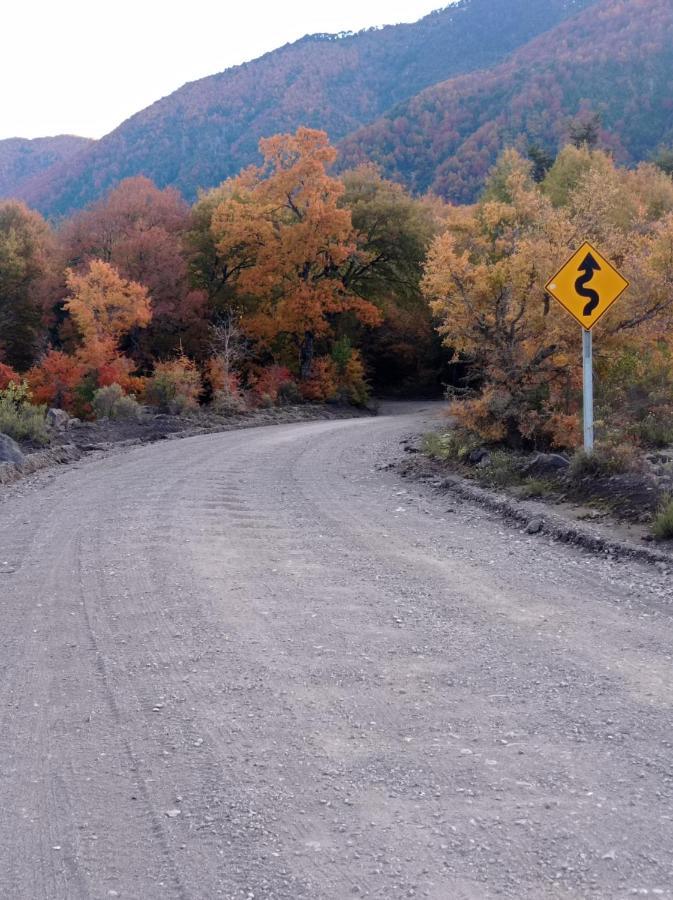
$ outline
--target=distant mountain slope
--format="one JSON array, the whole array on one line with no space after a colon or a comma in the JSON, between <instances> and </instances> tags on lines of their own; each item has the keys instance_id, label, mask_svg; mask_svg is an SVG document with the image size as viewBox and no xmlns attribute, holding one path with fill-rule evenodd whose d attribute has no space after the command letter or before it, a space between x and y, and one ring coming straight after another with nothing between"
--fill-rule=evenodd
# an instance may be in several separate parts
<instances>
[{"instance_id":1,"label":"distant mountain slope","mask_svg":"<svg viewBox=\"0 0 673 900\"><path fill-rule=\"evenodd\" d=\"M0 140L0 197L7 196L20 192L25 182L60 162L71 159L75 154L95 143L89 139L66 135L29 140L20 138Z\"/></svg>"},{"instance_id":2,"label":"distant mountain slope","mask_svg":"<svg viewBox=\"0 0 673 900\"><path fill-rule=\"evenodd\" d=\"M524 152L531 141L555 150L565 135L569 118L589 109L600 113L605 132L603 137L623 162L645 160L661 143L673 144L673 3L669 0L601 0L596 5L547 32L513 54L509 60L488 70L462 76L428 88L369 126L348 137L342 145L342 166L367 158L380 163L388 175L419 191L431 190L457 201L473 200L488 169L504 146L516 143Z\"/></svg>"},{"instance_id":3,"label":"distant mountain slope","mask_svg":"<svg viewBox=\"0 0 673 900\"><path fill-rule=\"evenodd\" d=\"M62 163L21 189L26 200L48 214L63 214L93 201L122 178L138 174L149 175L159 186L174 185L191 199L199 187L211 187L257 159L258 138L304 125L323 128L336 140L376 118L390 108L428 86L462 72L492 66L520 46L595 0L462 0L413 24L392 26L345 36L314 35L276 50L255 61L187 85L133 117L72 162Z\"/></svg>"}]
</instances>

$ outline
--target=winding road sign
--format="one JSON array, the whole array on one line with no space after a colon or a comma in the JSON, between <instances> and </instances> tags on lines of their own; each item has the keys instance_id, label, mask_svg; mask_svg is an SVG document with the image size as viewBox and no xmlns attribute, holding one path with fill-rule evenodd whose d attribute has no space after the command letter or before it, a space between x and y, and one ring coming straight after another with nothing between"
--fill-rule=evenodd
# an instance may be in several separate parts
<instances>
[{"instance_id":1,"label":"winding road sign","mask_svg":"<svg viewBox=\"0 0 673 900\"><path fill-rule=\"evenodd\" d=\"M582 246L547 284L546 289L579 323L586 330L591 330L604 314L629 286L629 282L594 248L586 241Z\"/></svg>"}]
</instances>

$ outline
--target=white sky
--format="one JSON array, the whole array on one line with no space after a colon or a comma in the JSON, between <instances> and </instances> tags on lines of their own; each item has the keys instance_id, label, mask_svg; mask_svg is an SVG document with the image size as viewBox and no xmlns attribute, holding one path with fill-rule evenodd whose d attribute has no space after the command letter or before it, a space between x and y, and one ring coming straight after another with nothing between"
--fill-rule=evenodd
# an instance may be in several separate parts
<instances>
[{"instance_id":1,"label":"white sky","mask_svg":"<svg viewBox=\"0 0 673 900\"><path fill-rule=\"evenodd\" d=\"M308 33L356 30L373 25L414 21L434 9L447 5L448 0L337 0L331 3L306 0L218 0L105 0L0 0L0 138L74 134L99 138L134 113L188 82L249 60Z\"/></svg>"}]
</instances>

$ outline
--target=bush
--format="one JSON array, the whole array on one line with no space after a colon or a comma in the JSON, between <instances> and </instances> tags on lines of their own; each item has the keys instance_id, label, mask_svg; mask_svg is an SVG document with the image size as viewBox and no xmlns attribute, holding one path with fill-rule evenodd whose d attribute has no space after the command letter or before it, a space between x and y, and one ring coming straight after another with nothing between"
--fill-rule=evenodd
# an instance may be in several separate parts
<instances>
[{"instance_id":1,"label":"bush","mask_svg":"<svg viewBox=\"0 0 673 900\"><path fill-rule=\"evenodd\" d=\"M532 499L544 497L554 492L554 486L548 480L533 478L525 481L518 490L518 496L522 499Z\"/></svg>"},{"instance_id":2,"label":"bush","mask_svg":"<svg viewBox=\"0 0 673 900\"><path fill-rule=\"evenodd\" d=\"M81 418L90 419L96 414L93 405L94 397L98 389L117 384L125 394L143 391L144 379L131 375L134 365L131 360L99 346L80 349L74 356L51 348L38 364L28 372L27 378L35 401L53 407L61 408Z\"/></svg>"},{"instance_id":3,"label":"bush","mask_svg":"<svg viewBox=\"0 0 673 900\"><path fill-rule=\"evenodd\" d=\"M224 415L234 415L246 412L248 407L244 395L239 391L232 391L225 388L214 393L212 401L212 407L214 412Z\"/></svg>"},{"instance_id":4,"label":"bush","mask_svg":"<svg viewBox=\"0 0 673 900\"><path fill-rule=\"evenodd\" d=\"M457 428L442 434L430 433L425 436L425 450L427 454L438 459L465 462L470 454L483 444L478 437L469 432Z\"/></svg>"},{"instance_id":5,"label":"bush","mask_svg":"<svg viewBox=\"0 0 673 900\"><path fill-rule=\"evenodd\" d=\"M660 540L668 540L673 539L673 499L670 499L661 509L655 518L652 529L654 536Z\"/></svg>"},{"instance_id":6,"label":"bush","mask_svg":"<svg viewBox=\"0 0 673 900\"><path fill-rule=\"evenodd\" d=\"M331 357L321 357L314 360L310 377L301 383L300 388L302 396L305 400L317 402L325 402L333 399L337 393L338 379L337 366Z\"/></svg>"},{"instance_id":7,"label":"bush","mask_svg":"<svg viewBox=\"0 0 673 900\"><path fill-rule=\"evenodd\" d=\"M206 363L204 369L204 382L206 389L206 396L212 405L212 410L220 414L229 415L241 413L247 411L247 404L240 385L240 378L238 374L228 369L220 357L211 357Z\"/></svg>"},{"instance_id":8,"label":"bush","mask_svg":"<svg viewBox=\"0 0 673 900\"><path fill-rule=\"evenodd\" d=\"M198 402L202 389L201 377L194 363L183 355L175 359L157 364L153 375L147 382L145 389L145 398L147 403L156 407L161 411L175 415L180 415L190 410L198 407Z\"/></svg>"},{"instance_id":9,"label":"bush","mask_svg":"<svg viewBox=\"0 0 673 900\"><path fill-rule=\"evenodd\" d=\"M666 344L660 343L655 350L631 350L622 352L614 360L602 361L599 370L597 399L607 418L616 423L620 430L645 447L660 448L673 443L673 352Z\"/></svg>"},{"instance_id":10,"label":"bush","mask_svg":"<svg viewBox=\"0 0 673 900\"><path fill-rule=\"evenodd\" d=\"M260 406L271 406L282 403L287 402L284 398L288 396L294 397L300 396L297 387L290 370L283 366L272 365L259 371L254 380L253 393Z\"/></svg>"},{"instance_id":11,"label":"bush","mask_svg":"<svg viewBox=\"0 0 673 900\"><path fill-rule=\"evenodd\" d=\"M633 434L645 447L660 448L666 447L673 443L673 416L669 411L668 415L660 415L649 414L640 422L633 426Z\"/></svg>"},{"instance_id":12,"label":"bush","mask_svg":"<svg viewBox=\"0 0 673 900\"><path fill-rule=\"evenodd\" d=\"M495 450L490 455L490 461L488 465L477 470L477 474L480 481L492 487L506 487L520 483L522 479L520 469L519 459L506 450Z\"/></svg>"},{"instance_id":13,"label":"bush","mask_svg":"<svg viewBox=\"0 0 673 900\"><path fill-rule=\"evenodd\" d=\"M281 405L296 405L301 403L302 397L299 388L294 380L287 380L279 386L277 397L277 403Z\"/></svg>"},{"instance_id":14,"label":"bush","mask_svg":"<svg viewBox=\"0 0 673 900\"><path fill-rule=\"evenodd\" d=\"M30 392L25 381L20 384L13 382L0 392L0 432L5 434L17 441L32 441L38 444L48 444L49 437L45 419L46 407L32 405Z\"/></svg>"},{"instance_id":15,"label":"bush","mask_svg":"<svg viewBox=\"0 0 673 900\"><path fill-rule=\"evenodd\" d=\"M121 419L140 419L142 410L134 397L125 395L120 385L115 383L108 386L102 387L95 391L92 404L96 418Z\"/></svg>"},{"instance_id":16,"label":"bush","mask_svg":"<svg viewBox=\"0 0 673 900\"><path fill-rule=\"evenodd\" d=\"M569 473L571 479L576 481L588 477L593 478L608 477L614 475L638 471L638 458L634 447L627 444L597 446L591 454L581 449L575 453L570 462Z\"/></svg>"},{"instance_id":17,"label":"bush","mask_svg":"<svg viewBox=\"0 0 673 900\"><path fill-rule=\"evenodd\" d=\"M360 352L353 349L349 339L345 337L336 342L332 350L331 358L336 368L338 390L336 395L344 401L358 407L364 407L370 399L369 387L365 377L365 369Z\"/></svg>"},{"instance_id":18,"label":"bush","mask_svg":"<svg viewBox=\"0 0 673 900\"><path fill-rule=\"evenodd\" d=\"M38 365L34 366L28 373L27 377L33 399L38 403L43 403L51 407L55 407L64 409L71 413L76 412L80 415L78 388L83 382L86 372L85 366L73 357L59 351L51 349L47 352Z\"/></svg>"},{"instance_id":19,"label":"bush","mask_svg":"<svg viewBox=\"0 0 673 900\"><path fill-rule=\"evenodd\" d=\"M348 402L357 407L364 407L368 403L370 396L369 387L365 377L365 368L361 357L359 351L353 351L350 358L347 363L343 374L340 379L340 387L345 392L345 396Z\"/></svg>"}]
</instances>

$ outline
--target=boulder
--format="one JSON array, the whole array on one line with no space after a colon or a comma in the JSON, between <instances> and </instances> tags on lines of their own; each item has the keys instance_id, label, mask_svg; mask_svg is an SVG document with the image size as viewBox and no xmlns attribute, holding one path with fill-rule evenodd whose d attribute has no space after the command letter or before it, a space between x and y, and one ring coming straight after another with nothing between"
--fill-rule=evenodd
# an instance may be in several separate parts
<instances>
[{"instance_id":1,"label":"boulder","mask_svg":"<svg viewBox=\"0 0 673 900\"><path fill-rule=\"evenodd\" d=\"M482 464L482 467L490 464L491 455L489 449L482 447L471 451L468 457L468 462L472 465L477 465Z\"/></svg>"},{"instance_id":2,"label":"boulder","mask_svg":"<svg viewBox=\"0 0 673 900\"><path fill-rule=\"evenodd\" d=\"M539 534L543 529L544 525L544 521L540 518L533 518L528 524L526 530L526 534L532 535Z\"/></svg>"},{"instance_id":3,"label":"boulder","mask_svg":"<svg viewBox=\"0 0 673 900\"><path fill-rule=\"evenodd\" d=\"M71 422L71 418L65 410L57 408L50 408L46 415L46 419L47 425L57 431L66 431L70 426Z\"/></svg>"},{"instance_id":4,"label":"boulder","mask_svg":"<svg viewBox=\"0 0 673 900\"><path fill-rule=\"evenodd\" d=\"M16 442L7 435L0 433L0 463L7 463L22 464L26 458Z\"/></svg>"},{"instance_id":5,"label":"boulder","mask_svg":"<svg viewBox=\"0 0 673 900\"><path fill-rule=\"evenodd\" d=\"M557 476L563 474L569 467L569 460L565 457L559 454L549 453L537 453L523 468L521 473L525 476L541 477L548 476Z\"/></svg>"}]
</instances>

